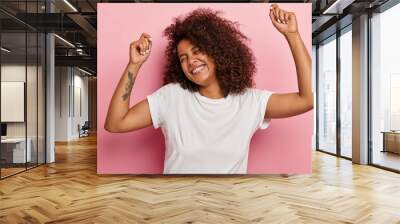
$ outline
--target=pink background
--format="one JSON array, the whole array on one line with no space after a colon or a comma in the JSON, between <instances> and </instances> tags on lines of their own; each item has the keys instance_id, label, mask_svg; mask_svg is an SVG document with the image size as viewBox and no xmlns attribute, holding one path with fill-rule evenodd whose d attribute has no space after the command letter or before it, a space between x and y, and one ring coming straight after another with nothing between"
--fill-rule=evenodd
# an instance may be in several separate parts
<instances>
[{"instance_id":1,"label":"pink background","mask_svg":"<svg viewBox=\"0 0 400 224\"><path fill-rule=\"evenodd\" d=\"M148 3L122 4L98 3L98 94L97 171L101 174L149 174L162 173L165 147L161 129L155 130L151 127L128 133L109 133L103 129L108 106L115 88L129 60L129 44L140 37L141 32L149 33L154 41L151 55L143 66L135 82L131 99L131 105L135 104L162 86L162 70L164 63L164 51L167 41L162 35L163 29L172 23L172 18L182 15L199 7L207 7L224 11L222 16L228 19L239 22L241 31L250 38L249 46L253 51L257 60L256 88L269 90L280 93L297 91L297 79L294 62L288 45L285 39L273 26L268 15L270 4L264 3L210 3L176 3L166 4ZM258 174L267 173L311 173L311 150L313 127L313 111L298 116L282 119L274 119L268 129L257 131L252 141L249 157L248 173ZM279 4L282 9L296 12L301 35L309 52L311 52L311 4Z\"/></svg>"}]
</instances>

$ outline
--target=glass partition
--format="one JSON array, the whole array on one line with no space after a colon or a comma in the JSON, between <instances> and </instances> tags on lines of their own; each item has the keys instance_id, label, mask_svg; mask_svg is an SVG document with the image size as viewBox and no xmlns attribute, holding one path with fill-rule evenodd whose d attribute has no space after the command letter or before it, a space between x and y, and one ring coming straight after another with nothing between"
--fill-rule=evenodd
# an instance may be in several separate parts
<instances>
[{"instance_id":1,"label":"glass partition","mask_svg":"<svg viewBox=\"0 0 400 224\"><path fill-rule=\"evenodd\" d=\"M400 51L400 46L398 42L400 35L398 23L400 20L400 3L384 12L375 15L371 18L372 40L371 58L372 62L371 83L371 106L370 117L371 123L372 151L371 158L373 164L400 171L400 64L398 59L398 55Z\"/></svg>"},{"instance_id":2,"label":"glass partition","mask_svg":"<svg viewBox=\"0 0 400 224\"><path fill-rule=\"evenodd\" d=\"M0 78L1 84L0 88L1 92L0 106L1 116L1 131L2 137L0 147L0 178L4 178L41 164L45 163L45 61L46 57L45 48L45 34L16 18L17 17L24 16L26 12L31 13L44 13L44 1L1 1L0 6L14 11L9 14L0 11L0 39L1 53L0 62L1 72Z\"/></svg>"},{"instance_id":3,"label":"glass partition","mask_svg":"<svg viewBox=\"0 0 400 224\"><path fill-rule=\"evenodd\" d=\"M38 61L37 50L37 46L38 36L36 32L28 32L27 35L27 83L27 96L26 100L27 122L27 150L30 151L30 159L27 164L28 169L29 168L37 165L37 161L38 153L37 155L38 147L38 143L37 139L38 129L37 130L38 124L38 101L37 103L38 93L37 83L38 77L38 67L37 65Z\"/></svg>"},{"instance_id":4,"label":"glass partition","mask_svg":"<svg viewBox=\"0 0 400 224\"><path fill-rule=\"evenodd\" d=\"M327 152L336 154L336 37L335 35L319 45L318 52L318 101L317 105L318 109L318 149Z\"/></svg>"},{"instance_id":5,"label":"glass partition","mask_svg":"<svg viewBox=\"0 0 400 224\"><path fill-rule=\"evenodd\" d=\"M38 164L44 164L46 160L46 154L45 147L46 149L45 140L45 109L45 105L46 106L45 102L46 96L45 98L46 90L45 92L46 87L45 80L46 82L45 75L46 56L45 47L46 43L45 34L41 33L38 33L38 61L37 68L38 72L37 77L37 95L38 93L37 102L38 100L37 111L37 127L38 131L37 140L37 154L38 152L37 160Z\"/></svg>"},{"instance_id":6,"label":"glass partition","mask_svg":"<svg viewBox=\"0 0 400 224\"><path fill-rule=\"evenodd\" d=\"M26 169L26 162L30 162L31 152L26 150L27 143L26 138L27 131L26 112L26 81L27 69L26 62L27 58L26 47L26 32L15 32L13 33L2 33L1 36L1 84L1 121L3 128L1 143L1 175L4 177L20 172Z\"/></svg>"}]
</instances>

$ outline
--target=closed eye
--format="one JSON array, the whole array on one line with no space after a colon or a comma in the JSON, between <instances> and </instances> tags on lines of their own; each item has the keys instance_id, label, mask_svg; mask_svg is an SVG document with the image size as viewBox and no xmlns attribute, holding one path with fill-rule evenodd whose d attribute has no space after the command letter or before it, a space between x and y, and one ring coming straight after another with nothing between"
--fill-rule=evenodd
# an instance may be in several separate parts
<instances>
[{"instance_id":1,"label":"closed eye","mask_svg":"<svg viewBox=\"0 0 400 224\"><path fill-rule=\"evenodd\" d=\"M201 53L200 52L199 48L195 48L193 51L194 55L195 54Z\"/></svg>"}]
</instances>

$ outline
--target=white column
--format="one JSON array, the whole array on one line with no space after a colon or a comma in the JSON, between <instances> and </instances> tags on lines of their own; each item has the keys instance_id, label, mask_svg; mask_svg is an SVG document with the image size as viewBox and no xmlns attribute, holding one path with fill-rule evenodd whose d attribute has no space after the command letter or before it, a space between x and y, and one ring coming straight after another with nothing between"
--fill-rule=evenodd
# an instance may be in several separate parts
<instances>
[{"instance_id":1,"label":"white column","mask_svg":"<svg viewBox=\"0 0 400 224\"><path fill-rule=\"evenodd\" d=\"M46 59L47 63L46 72L46 82L47 86L46 99L47 104L46 113L47 117L46 118L46 141L47 145L46 152L46 163L51 163L55 161L55 148L54 144L55 126L55 69L54 71L55 65L55 55L54 50L55 46L54 39L54 35L50 33L46 37Z\"/></svg>"},{"instance_id":2,"label":"white column","mask_svg":"<svg viewBox=\"0 0 400 224\"><path fill-rule=\"evenodd\" d=\"M55 162L55 147L54 143L55 127L55 45L54 34L50 33L46 35L46 163L50 163ZM50 1L46 1L47 12L54 12L54 5Z\"/></svg>"},{"instance_id":3,"label":"white column","mask_svg":"<svg viewBox=\"0 0 400 224\"><path fill-rule=\"evenodd\" d=\"M353 34L352 35L352 60L353 64L352 91L353 98L352 103L352 162L359 164L368 164L368 81L368 15L365 14L353 20L352 29Z\"/></svg>"}]
</instances>

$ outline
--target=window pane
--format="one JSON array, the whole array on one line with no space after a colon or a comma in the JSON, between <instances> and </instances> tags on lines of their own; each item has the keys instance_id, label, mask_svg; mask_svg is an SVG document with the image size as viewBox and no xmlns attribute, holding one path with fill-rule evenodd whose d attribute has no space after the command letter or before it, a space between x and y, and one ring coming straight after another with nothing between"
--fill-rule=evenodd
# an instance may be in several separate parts
<instances>
[{"instance_id":1,"label":"window pane","mask_svg":"<svg viewBox=\"0 0 400 224\"><path fill-rule=\"evenodd\" d=\"M318 116L319 120L318 123L319 127L318 134L318 145L319 149L327 152L336 153L336 42L335 37L332 37L332 40L326 43L319 46L318 51L319 66L318 69L318 90L319 88L318 97Z\"/></svg>"},{"instance_id":2,"label":"window pane","mask_svg":"<svg viewBox=\"0 0 400 224\"><path fill-rule=\"evenodd\" d=\"M372 94L372 110L371 114L372 118L372 163L398 170L400 170L400 113L399 109L400 105L400 64L398 59L398 55L400 51L400 46L398 42L400 38L400 28L397 23L400 21L400 3L392 8L380 14L373 15L372 21L372 78L371 82Z\"/></svg>"},{"instance_id":3,"label":"window pane","mask_svg":"<svg viewBox=\"0 0 400 224\"><path fill-rule=\"evenodd\" d=\"M318 105L316 103L316 82L316 45L313 45L312 48L312 90L314 94L314 105ZM316 148L316 111L318 110L314 109L313 111L314 123L313 121L314 129L312 143L312 149L315 150Z\"/></svg>"},{"instance_id":4,"label":"window pane","mask_svg":"<svg viewBox=\"0 0 400 224\"><path fill-rule=\"evenodd\" d=\"M340 77L340 109L341 131L341 155L351 158L352 156L352 34L351 30L341 35L340 40L340 70L341 68Z\"/></svg>"}]
</instances>

